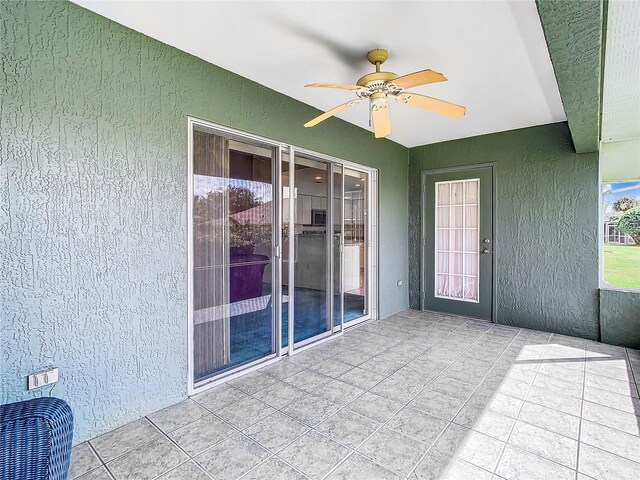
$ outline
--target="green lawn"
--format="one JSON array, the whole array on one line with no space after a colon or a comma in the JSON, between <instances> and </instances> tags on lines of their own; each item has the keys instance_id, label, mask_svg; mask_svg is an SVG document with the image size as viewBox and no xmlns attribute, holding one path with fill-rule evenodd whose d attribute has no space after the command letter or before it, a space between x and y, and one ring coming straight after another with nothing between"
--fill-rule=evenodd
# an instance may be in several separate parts
<instances>
[{"instance_id":1,"label":"green lawn","mask_svg":"<svg viewBox=\"0 0 640 480\"><path fill-rule=\"evenodd\" d=\"M604 244L604 271L605 281L613 286L622 287L640 288L640 246L635 246Z\"/></svg>"}]
</instances>

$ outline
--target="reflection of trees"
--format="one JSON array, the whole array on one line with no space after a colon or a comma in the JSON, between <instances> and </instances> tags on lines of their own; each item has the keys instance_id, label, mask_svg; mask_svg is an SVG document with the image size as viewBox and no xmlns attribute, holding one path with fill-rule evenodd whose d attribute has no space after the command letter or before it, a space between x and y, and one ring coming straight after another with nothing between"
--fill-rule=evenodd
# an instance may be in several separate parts
<instances>
[{"instance_id":1,"label":"reflection of trees","mask_svg":"<svg viewBox=\"0 0 640 480\"><path fill-rule=\"evenodd\" d=\"M249 223L243 224L231 218L230 221L230 247L242 247L248 253L253 252L253 248L258 246L269 245L272 243L272 225L268 224L253 224Z\"/></svg>"},{"instance_id":2,"label":"reflection of trees","mask_svg":"<svg viewBox=\"0 0 640 480\"><path fill-rule=\"evenodd\" d=\"M194 220L196 224L211 221L224 219L227 214L234 214L257 206L262 203L255 192L245 187L233 186L229 186L224 189L221 188L208 192L206 196L196 196L194 203ZM228 213L225 208L225 202L228 198Z\"/></svg>"},{"instance_id":3,"label":"reflection of trees","mask_svg":"<svg viewBox=\"0 0 640 480\"><path fill-rule=\"evenodd\" d=\"M227 189L229 201L229 213L232 215L236 213L244 211L262 204L262 201L260 200L255 192L245 187L231 186Z\"/></svg>"},{"instance_id":4,"label":"reflection of trees","mask_svg":"<svg viewBox=\"0 0 640 480\"><path fill-rule=\"evenodd\" d=\"M263 205L263 201L255 192L248 188L239 186L229 186L208 192L206 196L195 196L194 201L194 243L196 263L200 265L212 265L221 262L223 253L231 247L239 248L246 253L251 253L255 247L272 245L272 226L270 222L262 223L258 221L242 223L230 216ZM228 244L224 245L225 225L228 225Z\"/></svg>"}]
</instances>

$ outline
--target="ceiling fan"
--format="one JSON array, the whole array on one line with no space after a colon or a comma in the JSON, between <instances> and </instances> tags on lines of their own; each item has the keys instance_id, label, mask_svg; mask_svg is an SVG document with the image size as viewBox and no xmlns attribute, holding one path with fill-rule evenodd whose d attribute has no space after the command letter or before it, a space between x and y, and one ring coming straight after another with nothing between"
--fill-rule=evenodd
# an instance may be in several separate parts
<instances>
[{"instance_id":1,"label":"ceiling fan","mask_svg":"<svg viewBox=\"0 0 640 480\"><path fill-rule=\"evenodd\" d=\"M428 69L401 76L394 73L380 71L380 66L388 59L388 51L384 49L375 49L368 52L367 57L368 61L376 66L376 71L363 76L354 84L337 84L317 83L305 85L305 87L334 88L354 91L357 98L340 105L305 123L303 127L312 127L354 105L369 100L371 117L375 138L382 138L388 136L391 132L391 120L387 102L387 98L393 98L401 104L406 104L421 108L454 118L459 118L465 115L466 108L449 102L407 91L404 89L437 82L447 81L446 77L438 72Z\"/></svg>"}]
</instances>

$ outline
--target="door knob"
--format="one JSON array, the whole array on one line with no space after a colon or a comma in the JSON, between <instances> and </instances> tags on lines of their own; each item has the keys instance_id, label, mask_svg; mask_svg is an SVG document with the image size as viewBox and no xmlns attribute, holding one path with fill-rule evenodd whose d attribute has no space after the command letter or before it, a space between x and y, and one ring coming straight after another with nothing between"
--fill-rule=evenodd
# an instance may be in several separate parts
<instances>
[{"instance_id":1,"label":"door knob","mask_svg":"<svg viewBox=\"0 0 640 480\"><path fill-rule=\"evenodd\" d=\"M491 242L492 241L488 238L486 238L482 241L486 244L487 244Z\"/></svg>"},{"instance_id":2,"label":"door knob","mask_svg":"<svg viewBox=\"0 0 640 480\"><path fill-rule=\"evenodd\" d=\"M491 251L489 248L484 248L483 251L484 254L488 254L492 252Z\"/></svg>"}]
</instances>

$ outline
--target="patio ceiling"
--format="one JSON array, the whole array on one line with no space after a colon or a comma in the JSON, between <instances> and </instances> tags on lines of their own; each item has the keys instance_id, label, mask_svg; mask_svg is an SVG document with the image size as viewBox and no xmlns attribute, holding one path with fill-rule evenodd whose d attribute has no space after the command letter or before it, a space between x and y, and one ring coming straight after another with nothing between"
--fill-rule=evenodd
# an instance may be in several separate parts
<instances>
[{"instance_id":1,"label":"patio ceiling","mask_svg":"<svg viewBox=\"0 0 640 480\"><path fill-rule=\"evenodd\" d=\"M534 0L519 2L230 2L137 2L73 0L79 4L108 18L319 109L326 110L350 99L350 92L303 88L305 84L315 82L352 82L372 69L363 56L371 48L382 47L390 50L390 57L384 68L399 74L430 68L444 73L450 81L417 88L417 92L465 105L468 109L465 118L454 120L407 106L392 104L393 132L390 139L408 147L562 121L566 119ZM338 117L369 130L367 108L358 105Z\"/></svg>"},{"instance_id":2,"label":"patio ceiling","mask_svg":"<svg viewBox=\"0 0 640 480\"><path fill-rule=\"evenodd\" d=\"M606 50L604 73L602 125L600 155L602 179L606 182L614 182L640 179L640 35L640 2L631 2L614 1L608 3Z\"/></svg>"}]
</instances>

